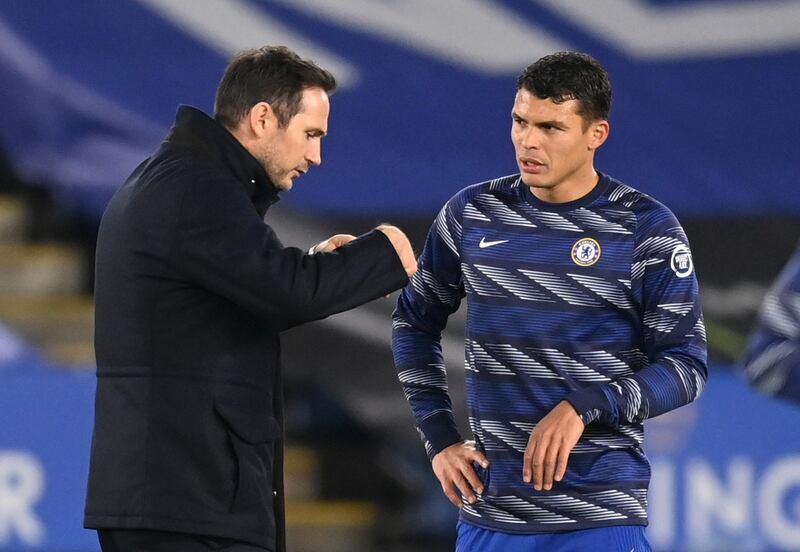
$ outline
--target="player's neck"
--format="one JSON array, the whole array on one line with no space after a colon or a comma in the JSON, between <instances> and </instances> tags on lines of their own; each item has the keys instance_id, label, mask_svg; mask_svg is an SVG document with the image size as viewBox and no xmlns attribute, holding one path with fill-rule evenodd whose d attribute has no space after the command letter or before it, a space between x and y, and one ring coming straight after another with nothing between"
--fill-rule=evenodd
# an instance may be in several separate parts
<instances>
[{"instance_id":1,"label":"player's neck","mask_svg":"<svg viewBox=\"0 0 800 552\"><path fill-rule=\"evenodd\" d=\"M532 194L541 201L554 204L571 202L579 199L590 193L600 181L600 176L590 164L587 170L572 175L567 179L552 187L545 188L529 187Z\"/></svg>"}]
</instances>

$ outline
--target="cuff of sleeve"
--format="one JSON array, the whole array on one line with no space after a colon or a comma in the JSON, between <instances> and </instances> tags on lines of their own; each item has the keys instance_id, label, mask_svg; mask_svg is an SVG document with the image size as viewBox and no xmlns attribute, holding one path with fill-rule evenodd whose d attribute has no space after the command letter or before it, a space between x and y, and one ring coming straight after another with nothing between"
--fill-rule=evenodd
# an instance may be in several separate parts
<instances>
[{"instance_id":1,"label":"cuff of sleeve","mask_svg":"<svg viewBox=\"0 0 800 552\"><path fill-rule=\"evenodd\" d=\"M457 428L451 412L439 412L428 418L417 426L425 439L430 444L429 457L431 458L446 448L463 440Z\"/></svg>"},{"instance_id":2,"label":"cuff of sleeve","mask_svg":"<svg viewBox=\"0 0 800 552\"><path fill-rule=\"evenodd\" d=\"M597 418L599 412L609 413L611 409L611 405L601 386L599 385L592 385L576 390L569 395L564 399L572 405L585 422L592 421Z\"/></svg>"},{"instance_id":3,"label":"cuff of sleeve","mask_svg":"<svg viewBox=\"0 0 800 552\"><path fill-rule=\"evenodd\" d=\"M387 262L387 276L386 281L388 289L387 293L400 289L406 285L409 281L408 277L401 261L390 240L384 233L379 230L373 230L358 237L358 242L369 242L368 249L376 248L390 251L386 256Z\"/></svg>"}]
</instances>

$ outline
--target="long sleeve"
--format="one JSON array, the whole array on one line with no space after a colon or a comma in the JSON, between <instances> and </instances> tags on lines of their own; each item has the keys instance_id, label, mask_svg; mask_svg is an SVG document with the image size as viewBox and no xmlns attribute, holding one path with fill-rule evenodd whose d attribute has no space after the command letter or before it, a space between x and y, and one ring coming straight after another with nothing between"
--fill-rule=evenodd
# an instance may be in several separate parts
<instances>
[{"instance_id":1,"label":"long sleeve","mask_svg":"<svg viewBox=\"0 0 800 552\"><path fill-rule=\"evenodd\" d=\"M274 324L277 329L283 329L349 309L401 288L408 281L401 263L388 238L379 231L373 231L331 253L309 255L296 247L283 247L271 228L261 220L242 187L234 181L224 181L209 174L208 179L199 179L184 195L179 211L178 236L171 259L175 268L187 278L215 292Z\"/></svg>"},{"instance_id":2,"label":"long sleeve","mask_svg":"<svg viewBox=\"0 0 800 552\"><path fill-rule=\"evenodd\" d=\"M431 228L418 264L418 270L400 296L393 317L392 349L399 379L430 457L452 444L462 440L455 423L448 391L446 371L441 349L441 332L445 328L449 315L456 311L464 294L460 264L460 252L461 227L452 200L440 212Z\"/></svg>"},{"instance_id":3,"label":"long sleeve","mask_svg":"<svg viewBox=\"0 0 800 552\"><path fill-rule=\"evenodd\" d=\"M753 387L767 394L781 397L800 403L800 248L798 248L777 279L765 298L743 359L744 372Z\"/></svg>"},{"instance_id":4,"label":"long sleeve","mask_svg":"<svg viewBox=\"0 0 800 552\"><path fill-rule=\"evenodd\" d=\"M571 393L567 398L587 423L597 420L612 427L643 421L692 402L700 395L707 379L707 363L706 340L698 287L687 238L679 223L669 211L662 207L641 213L632 259L631 284L633 292L642 297L641 309L642 349L647 358L645 366L634 373L606 382L591 385Z\"/></svg>"}]
</instances>

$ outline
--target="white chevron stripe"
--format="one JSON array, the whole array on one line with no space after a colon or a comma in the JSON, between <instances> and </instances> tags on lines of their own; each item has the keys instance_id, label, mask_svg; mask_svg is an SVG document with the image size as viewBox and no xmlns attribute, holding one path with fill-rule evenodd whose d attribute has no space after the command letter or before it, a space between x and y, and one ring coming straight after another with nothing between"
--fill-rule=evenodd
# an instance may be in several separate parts
<instances>
[{"instance_id":1,"label":"white chevron stripe","mask_svg":"<svg viewBox=\"0 0 800 552\"><path fill-rule=\"evenodd\" d=\"M667 315L656 312L646 312L643 318L644 324L648 327L661 332L668 333L673 330L680 320L671 315Z\"/></svg>"},{"instance_id":2,"label":"white chevron stripe","mask_svg":"<svg viewBox=\"0 0 800 552\"><path fill-rule=\"evenodd\" d=\"M538 301L554 303L556 301L546 294L533 287L530 283L519 278L506 269L502 268L475 264L474 266L489 279L499 286L505 289L521 299L531 301Z\"/></svg>"},{"instance_id":3,"label":"white chevron stripe","mask_svg":"<svg viewBox=\"0 0 800 552\"><path fill-rule=\"evenodd\" d=\"M472 203L468 203L465 207L463 213L464 218L466 218L474 220L478 220L486 222L491 222L491 219L477 209Z\"/></svg>"},{"instance_id":4,"label":"white chevron stripe","mask_svg":"<svg viewBox=\"0 0 800 552\"><path fill-rule=\"evenodd\" d=\"M658 304L657 307L682 316L687 314L693 310L694 304L693 302L681 302L679 303L672 303Z\"/></svg>"},{"instance_id":5,"label":"white chevron stripe","mask_svg":"<svg viewBox=\"0 0 800 552\"><path fill-rule=\"evenodd\" d=\"M610 282L602 278L570 273L568 276L615 306L621 309L633 309L635 306L628 295L622 289Z\"/></svg>"},{"instance_id":6,"label":"white chevron stripe","mask_svg":"<svg viewBox=\"0 0 800 552\"><path fill-rule=\"evenodd\" d=\"M646 239L634 249L633 253L634 259L646 254L648 258L670 252L680 245L688 248L688 245L683 241L671 236L653 236Z\"/></svg>"},{"instance_id":7,"label":"white chevron stripe","mask_svg":"<svg viewBox=\"0 0 800 552\"><path fill-rule=\"evenodd\" d=\"M460 257L458 250L447 223L447 205L440 210L435 221L436 230L442 240L456 257Z\"/></svg>"},{"instance_id":8,"label":"white chevron stripe","mask_svg":"<svg viewBox=\"0 0 800 552\"><path fill-rule=\"evenodd\" d=\"M445 368L443 364L428 364L426 368L413 368L400 371L398 374L399 381L404 384L412 384L438 388L443 390L447 390L447 380Z\"/></svg>"},{"instance_id":9,"label":"white chevron stripe","mask_svg":"<svg viewBox=\"0 0 800 552\"><path fill-rule=\"evenodd\" d=\"M615 202L621 198L624 195L628 194L640 196L642 194L634 189L624 184L619 183L616 187L609 195L610 201Z\"/></svg>"},{"instance_id":10,"label":"white chevron stripe","mask_svg":"<svg viewBox=\"0 0 800 552\"><path fill-rule=\"evenodd\" d=\"M781 336L793 339L800 336L800 307L797 312L792 312L795 308L795 301L800 306L800 294L788 294L786 300L778 297L774 292L769 292L765 298L763 307L761 312L761 316L765 324L773 332ZM798 297L793 297L790 295L798 295Z\"/></svg>"},{"instance_id":11,"label":"white chevron stripe","mask_svg":"<svg viewBox=\"0 0 800 552\"><path fill-rule=\"evenodd\" d=\"M465 263L462 263L462 272L468 284L478 295L492 297L504 298L507 295L496 289L490 284L486 282L478 275L474 272L470 266Z\"/></svg>"},{"instance_id":12,"label":"white chevron stripe","mask_svg":"<svg viewBox=\"0 0 800 552\"><path fill-rule=\"evenodd\" d=\"M612 506L624 509L630 512L636 517L645 518L647 517L646 509L642 503L632 496L617 490L608 490L600 492L588 493L584 495L589 501L600 501L611 504Z\"/></svg>"},{"instance_id":13,"label":"white chevron stripe","mask_svg":"<svg viewBox=\"0 0 800 552\"><path fill-rule=\"evenodd\" d=\"M519 350L508 344L487 344L487 347L495 357L500 358L505 364L513 367L531 377L563 380L562 376Z\"/></svg>"},{"instance_id":14,"label":"white chevron stripe","mask_svg":"<svg viewBox=\"0 0 800 552\"><path fill-rule=\"evenodd\" d=\"M540 209L534 209L532 214L536 217L537 221L543 222L548 227L561 230L579 232L583 232L583 230L567 219L558 214L539 210Z\"/></svg>"},{"instance_id":15,"label":"white chevron stripe","mask_svg":"<svg viewBox=\"0 0 800 552\"><path fill-rule=\"evenodd\" d=\"M508 523L523 524L527 522L514 516L495 507L488 503L484 502L481 507L492 520Z\"/></svg>"},{"instance_id":16,"label":"white chevron stripe","mask_svg":"<svg viewBox=\"0 0 800 552\"><path fill-rule=\"evenodd\" d=\"M494 196L487 194L480 194L474 201L484 204L493 217L509 225L520 226L532 228L536 228L536 225L511 209Z\"/></svg>"},{"instance_id":17,"label":"white chevron stripe","mask_svg":"<svg viewBox=\"0 0 800 552\"><path fill-rule=\"evenodd\" d=\"M508 427L503 421L487 420L480 420L481 429L494 436L512 448L523 454L527 446L528 436L522 435Z\"/></svg>"},{"instance_id":18,"label":"white chevron stripe","mask_svg":"<svg viewBox=\"0 0 800 552\"><path fill-rule=\"evenodd\" d=\"M596 299L586 294L554 274L523 269L517 269L523 274L548 290L566 302L573 305L593 307L600 307L603 305Z\"/></svg>"},{"instance_id":19,"label":"white chevron stripe","mask_svg":"<svg viewBox=\"0 0 800 552\"><path fill-rule=\"evenodd\" d=\"M470 340L468 343L467 353L472 356L472 364L478 368L476 371L481 369L496 375L507 375L514 376L516 374L494 358L476 342Z\"/></svg>"},{"instance_id":20,"label":"white chevron stripe","mask_svg":"<svg viewBox=\"0 0 800 552\"><path fill-rule=\"evenodd\" d=\"M492 502L498 505L506 511L510 512L519 517L530 521L534 521L544 524L567 524L576 523L577 521L568 517L552 512L541 507L526 501L516 496L498 496L492 498Z\"/></svg>"},{"instance_id":21,"label":"white chevron stripe","mask_svg":"<svg viewBox=\"0 0 800 552\"><path fill-rule=\"evenodd\" d=\"M578 358L585 359L593 366L597 367L614 379L621 376L630 375L634 372L628 364L606 351L585 351L574 353Z\"/></svg>"},{"instance_id":22,"label":"white chevron stripe","mask_svg":"<svg viewBox=\"0 0 800 552\"><path fill-rule=\"evenodd\" d=\"M572 215L582 223L586 227L602 232L613 233L625 235L632 235L631 231L617 223L613 222L607 220L597 213L582 207L573 212Z\"/></svg>"},{"instance_id":23,"label":"white chevron stripe","mask_svg":"<svg viewBox=\"0 0 800 552\"><path fill-rule=\"evenodd\" d=\"M636 379L630 378L619 378L618 380L611 382L610 386L621 396L624 407L622 411L625 422L630 423L636 422L648 418L649 408L649 403L643 403L641 387Z\"/></svg>"},{"instance_id":24,"label":"white chevron stripe","mask_svg":"<svg viewBox=\"0 0 800 552\"><path fill-rule=\"evenodd\" d=\"M585 382L607 382L611 380L607 375L602 374L591 368L555 349L544 348L542 349L529 349L545 357L548 363L557 369L567 374L572 378L578 381Z\"/></svg>"},{"instance_id":25,"label":"white chevron stripe","mask_svg":"<svg viewBox=\"0 0 800 552\"><path fill-rule=\"evenodd\" d=\"M547 507L552 507L570 514L574 514L579 517L595 521L604 520L625 519L629 518L623 514L592 504L568 495L552 495L537 497L537 502L544 504Z\"/></svg>"}]
</instances>

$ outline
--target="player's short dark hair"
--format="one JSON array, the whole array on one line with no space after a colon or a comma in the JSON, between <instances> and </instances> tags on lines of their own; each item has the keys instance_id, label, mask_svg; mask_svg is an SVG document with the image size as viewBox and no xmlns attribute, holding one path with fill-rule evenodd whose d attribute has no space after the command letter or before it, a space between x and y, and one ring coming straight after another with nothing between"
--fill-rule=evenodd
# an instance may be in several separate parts
<instances>
[{"instance_id":1,"label":"player's short dark hair","mask_svg":"<svg viewBox=\"0 0 800 552\"><path fill-rule=\"evenodd\" d=\"M267 46L245 51L237 55L227 67L216 92L214 118L221 124L229 129L236 127L254 105L263 101L269 103L275 114L281 127L285 127L291 118L300 111L302 94L305 89L312 87L318 87L330 93L336 88L336 81L331 73L321 68L312 61L300 58L295 52L283 46Z\"/></svg>"},{"instance_id":2,"label":"player's short dark hair","mask_svg":"<svg viewBox=\"0 0 800 552\"><path fill-rule=\"evenodd\" d=\"M608 119L611 106L612 92L608 74L604 67L595 59L587 54L574 52L558 52L541 58L526 68L519 76L517 82L517 90L524 89L541 99L551 99L558 104L573 99L579 102L579 113L587 124L593 121Z\"/></svg>"}]
</instances>

